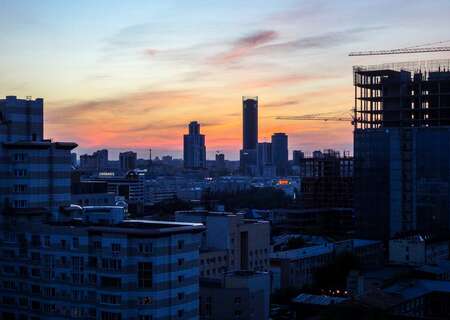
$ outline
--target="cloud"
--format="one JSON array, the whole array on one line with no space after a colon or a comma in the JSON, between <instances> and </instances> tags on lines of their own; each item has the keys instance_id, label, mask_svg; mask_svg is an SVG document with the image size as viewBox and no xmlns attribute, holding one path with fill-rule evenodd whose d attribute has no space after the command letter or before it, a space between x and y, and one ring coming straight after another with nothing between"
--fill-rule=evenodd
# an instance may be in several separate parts
<instances>
[{"instance_id":1,"label":"cloud","mask_svg":"<svg viewBox=\"0 0 450 320\"><path fill-rule=\"evenodd\" d=\"M298 100L285 100L283 101L274 102L270 103L262 104L261 106L264 108L274 108L292 106L300 104Z\"/></svg>"},{"instance_id":2,"label":"cloud","mask_svg":"<svg viewBox=\"0 0 450 320\"><path fill-rule=\"evenodd\" d=\"M272 41L278 37L278 33L273 30L266 30L262 31L258 31L246 36L239 38L233 42L232 47L228 50L213 57L211 60L214 64L224 64L232 62L240 59L252 53L252 51L259 47Z\"/></svg>"}]
</instances>

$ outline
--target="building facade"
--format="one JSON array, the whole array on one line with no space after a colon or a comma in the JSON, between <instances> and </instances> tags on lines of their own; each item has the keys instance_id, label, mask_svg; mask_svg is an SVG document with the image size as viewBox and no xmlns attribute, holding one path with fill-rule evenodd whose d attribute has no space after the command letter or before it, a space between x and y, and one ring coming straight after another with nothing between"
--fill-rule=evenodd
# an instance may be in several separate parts
<instances>
[{"instance_id":1,"label":"building facade","mask_svg":"<svg viewBox=\"0 0 450 320\"><path fill-rule=\"evenodd\" d=\"M44 210L56 217L60 208L70 204L70 194L71 150L78 146L74 143L56 142L43 139L43 99L18 99L14 96L8 96L0 101L0 212L40 211Z\"/></svg>"},{"instance_id":2,"label":"building facade","mask_svg":"<svg viewBox=\"0 0 450 320\"><path fill-rule=\"evenodd\" d=\"M249 175L254 175L256 168L256 152L258 141L258 97L245 97L245 95L242 99L243 107L243 144L242 148L240 152L240 169L242 174Z\"/></svg>"},{"instance_id":3,"label":"building facade","mask_svg":"<svg viewBox=\"0 0 450 320\"><path fill-rule=\"evenodd\" d=\"M128 172L128 171L136 169L137 155L137 153L131 151L127 151L127 152L120 153L119 156L120 168L122 172Z\"/></svg>"},{"instance_id":4,"label":"building facade","mask_svg":"<svg viewBox=\"0 0 450 320\"><path fill-rule=\"evenodd\" d=\"M162 319L198 319L198 278L199 274L198 263L200 235L204 228L198 224L155 222L140 220L123 220L124 212L122 207L71 207L59 221L49 222L43 217L26 215L2 216L2 229L0 244L2 257L0 270L1 296L0 313L2 319L83 319L116 320L126 319L135 320Z\"/></svg>"}]
</instances>

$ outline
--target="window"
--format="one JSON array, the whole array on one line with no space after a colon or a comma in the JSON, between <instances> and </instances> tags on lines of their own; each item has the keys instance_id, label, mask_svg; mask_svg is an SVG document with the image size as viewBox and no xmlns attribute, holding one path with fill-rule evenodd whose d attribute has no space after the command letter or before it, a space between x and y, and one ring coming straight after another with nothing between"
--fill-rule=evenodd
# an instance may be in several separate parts
<instances>
[{"instance_id":1,"label":"window","mask_svg":"<svg viewBox=\"0 0 450 320\"><path fill-rule=\"evenodd\" d=\"M44 239L44 243L45 247L50 247L51 243L50 240L50 236L45 236Z\"/></svg>"},{"instance_id":2,"label":"window","mask_svg":"<svg viewBox=\"0 0 450 320\"><path fill-rule=\"evenodd\" d=\"M102 294L101 297L101 303L104 304L112 304L114 305L121 304L121 296L119 295L112 295Z\"/></svg>"},{"instance_id":3,"label":"window","mask_svg":"<svg viewBox=\"0 0 450 320\"><path fill-rule=\"evenodd\" d=\"M14 200L14 204L13 202L14 208L26 208L28 204L27 200Z\"/></svg>"},{"instance_id":4,"label":"window","mask_svg":"<svg viewBox=\"0 0 450 320\"><path fill-rule=\"evenodd\" d=\"M241 297L235 297L234 302L236 304L240 304L241 302Z\"/></svg>"},{"instance_id":5,"label":"window","mask_svg":"<svg viewBox=\"0 0 450 320\"><path fill-rule=\"evenodd\" d=\"M16 184L18 185L14 185L14 193L24 193L27 189L27 185L21 184Z\"/></svg>"},{"instance_id":6,"label":"window","mask_svg":"<svg viewBox=\"0 0 450 320\"><path fill-rule=\"evenodd\" d=\"M184 282L184 276L183 275L179 275L178 278L178 283L180 283Z\"/></svg>"},{"instance_id":7,"label":"window","mask_svg":"<svg viewBox=\"0 0 450 320\"><path fill-rule=\"evenodd\" d=\"M178 300L184 300L185 296L186 295L182 292L181 292L177 294Z\"/></svg>"},{"instance_id":8,"label":"window","mask_svg":"<svg viewBox=\"0 0 450 320\"><path fill-rule=\"evenodd\" d=\"M40 294L40 286L38 285L32 285L31 288L31 292L34 294Z\"/></svg>"},{"instance_id":9,"label":"window","mask_svg":"<svg viewBox=\"0 0 450 320\"><path fill-rule=\"evenodd\" d=\"M138 249L139 253L148 254L146 253L151 253L153 250L152 243L144 244L145 243L141 243L138 245Z\"/></svg>"},{"instance_id":10,"label":"window","mask_svg":"<svg viewBox=\"0 0 450 320\"><path fill-rule=\"evenodd\" d=\"M180 258L179 260L178 258L178 266L182 266L184 263L184 258Z\"/></svg>"},{"instance_id":11,"label":"window","mask_svg":"<svg viewBox=\"0 0 450 320\"><path fill-rule=\"evenodd\" d=\"M120 244L116 243L113 243L111 246L113 254L114 253L119 253L121 249L121 248Z\"/></svg>"},{"instance_id":12,"label":"window","mask_svg":"<svg viewBox=\"0 0 450 320\"><path fill-rule=\"evenodd\" d=\"M152 286L152 263L144 262L139 262L138 265L138 282L139 288L151 288Z\"/></svg>"},{"instance_id":13,"label":"window","mask_svg":"<svg viewBox=\"0 0 450 320\"><path fill-rule=\"evenodd\" d=\"M153 316L151 315L140 315L139 318L139 320L153 320Z\"/></svg>"},{"instance_id":14,"label":"window","mask_svg":"<svg viewBox=\"0 0 450 320\"><path fill-rule=\"evenodd\" d=\"M178 312L178 316L179 318L183 317L184 313L184 311L182 308L181 310L178 310L177 314Z\"/></svg>"},{"instance_id":15,"label":"window","mask_svg":"<svg viewBox=\"0 0 450 320\"><path fill-rule=\"evenodd\" d=\"M13 274L15 273L15 269L14 266L9 265L5 265L4 267L3 265L3 272L6 274Z\"/></svg>"},{"instance_id":16,"label":"window","mask_svg":"<svg viewBox=\"0 0 450 320\"><path fill-rule=\"evenodd\" d=\"M184 240L178 240L177 245L177 247L179 250L184 248Z\"/></svg>"},{"instance_id":17,"label":"window","mask_svg":"<svg viewBox=\"0 0 450 320\"><path fill-rule=\"evenodd\" d=\"M101 314L101 320L120 320L122 319L121 314L122 313L118 313L112 312L102 311Z\"/></svg>"},{"instance_id":18,"label":"window","mask_svg":"<svg viewBox=\"0 0 450 320\"><path fill-rule=\"evenodd\" d=\"M31 276L36 277L40 277L40 269L38 268L33 268L31 271Z\"/></svg>"},{"instance_id":19,"label":"window","mask_svg":"<svg viewBox=\"0 0 450 320\"><path fill-rule=\"evenodd\" d=\"M74 236L72 243L73 248L79 248L79 238L75 237Z\"/></svg>"},{"instance_id":20,"label":"window","mask_svg":"<svg viewBox=\"0 0 450 320\"><path fill-rule=\"evenodd\" d=\"M65 249L67 245L67 244L66 240L62 239L60 240L61 248Z\"/></svg>"},{"instance_id":21,"label":"window","mask_svg":"<svg viewBox=\"0 0 450 320\"><path fill-rule=\"evenodd\" d=\"M100 279L101 285L102 287L111 288L121 288L121 278L114 277L110 277L102 276Z\"/></svg>"},{"instance_id":22,"label":"window","mask_svg":"<svg viewBox=\"0 0 450 320\"><path fill-rule=\"evenodd\" d=\"M15 169L14 172L14 176L17 177L23 177L27 176L27 170L25 169Z\"/></svg>"}]
</instances>

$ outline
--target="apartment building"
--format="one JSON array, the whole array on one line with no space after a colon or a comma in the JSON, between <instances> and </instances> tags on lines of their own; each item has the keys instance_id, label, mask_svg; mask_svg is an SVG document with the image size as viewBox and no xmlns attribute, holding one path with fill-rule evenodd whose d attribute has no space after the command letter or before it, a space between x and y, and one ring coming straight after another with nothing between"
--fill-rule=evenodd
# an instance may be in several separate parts
<instances>
[{"instance_id":1,"label":"apartment building","mask_svg":"<svg viewBox=\"0 0 450 320\"><path fill-rule=\"evenodd\" d=\"M201 211L180 211L175 213L176 221L201 223L205 225L207 231L203 234L200 258L200 273L201 277L221 277L224 271L229 271L245 270L254 271L269 271L270 239L270 224L266 221L244 219L244 214L240 213L215 212Z\"/></svg>"},{"instance_id":2,"label":"apartment building","mask_svg":"<svg viewBox=\"0 0 450 320\"><path fill-rule=\"evenodd\" d=\"M84 207L72 206L64 210L59 221L50 221L41 216L26 214L2 215L0 241L1 260L0 265L0 318L5 320L12 319L84 319L115 320L198 319L199 271L199 247L204 227L200 224L137 220L125 220L123 207Z\"/></svg>"}]
</instances>

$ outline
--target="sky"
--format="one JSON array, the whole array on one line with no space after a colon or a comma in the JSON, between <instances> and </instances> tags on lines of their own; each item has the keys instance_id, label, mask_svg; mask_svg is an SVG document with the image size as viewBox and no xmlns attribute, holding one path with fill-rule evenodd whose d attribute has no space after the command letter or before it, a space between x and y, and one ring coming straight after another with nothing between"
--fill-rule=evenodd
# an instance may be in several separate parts
<instances>
[{"instance_id":1,"label":"sky","mask_svg":"<svg viewBox=\"0 0 450 320\"><path fill-rule=\"evenodd\" d=\"M43 97L45 102L45 136L58 141L74 141L80 145L75 151L80 154L108 147L114 159L121 150L134 150L146 158L150 147L155 155L169 154L180 158L182 149L182 138L190 121L199 121L206 138L209 159L218 151L225 152L227 159L237 159L242 143L242 96L259 96L259 141L269 141L273 132L288 133L290 150L299 149L309 152L320 149L352 150L352 125L346 122L276 120L276 116L290 116L322 113L349 116L354 102L354 90L352 84L352 66L449 57L443 54L432 54L393 56L349 57L351 51L399 48L450 39L450 1L379 0L337 1L305 0L301 1L277 0L252 1L218 0L151 0L79 0L75 1L43 0L38 1L0 0L0 97L8 95Z\"/></svg>"}]
</instances>

